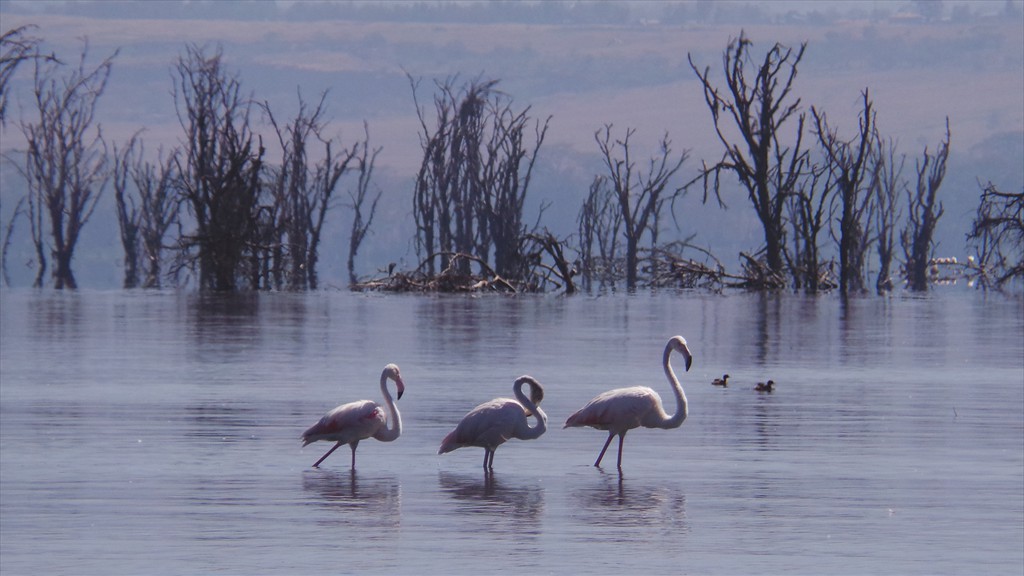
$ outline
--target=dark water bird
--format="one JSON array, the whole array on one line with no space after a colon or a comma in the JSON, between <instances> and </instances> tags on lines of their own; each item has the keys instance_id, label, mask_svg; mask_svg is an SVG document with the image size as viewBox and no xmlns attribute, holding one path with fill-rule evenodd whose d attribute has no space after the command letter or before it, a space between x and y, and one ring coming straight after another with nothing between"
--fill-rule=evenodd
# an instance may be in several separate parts
<instances>
[{"instance_id":1,"label":"dark water bird","mask_svg":"<svg viewBox=\"0 0 1024 576\"><path fill-rule=\"evenodd\" d=\"M355 470L355 454L359 441L370 437L386 442L394 441L401 435L402 427L401 416L387 388L387 383L389 379L395 382L397 387L397 399L401 399L405 388L398 366L394 364L388 364L381 373L380 386L387 410L390 414L390 427L383 407L371 400L362 400L341 405L333 409L323 416L320 421L305 431L302 436L303 446L319 440L333 441L337 443L312 466L315 468L340 446L347 444L351 447L351 468Z\"/></svg>"},{"instance_id":2,"label":"dark water bird","mask_svg":"<svg viewBox=\"0 0 1024 576\"><path fill-rule=\"evenodd\" d=\"M568 418L563 427L581 427L586 426L608 431L608 437L594 465L598 468L612 439L617 434L619 438L617 467L621 469L623 442L628 430L639 427L672 429L680 426L687 417L687 398L670 364L670 355L674 350L684 357L686 371L691 367L692 357L685 339L681 336L674 336L668 342L663 353L663 368L676 399L677 409L670 417L663 408L660 396L651 388L642 386L614 389L600 394Z\"/></svg>"},{"instance_id":3,"label":"dark water bird","mask_svg":"<svg viewBox=\"0 0 1024 576\"><path fill-rule=\"evenodd\" d=\"M507 398L497 398L479 405L465 415L453 431L444 438L437 454L444 454L463 447L484 447L483 469L488 470L493 468L494 454L498 446L510 439L530 440L538 438L546 431L547 415L539 408L544 395L543 388L537 380L528 375L524 375L515 380L513 387L515 399ZM526 397L522 390L523 384L528 384L531 389L530 398ZM537 424L531 427L526 419L530 416L536 416Z\"/></svg>"},{"instance_id":4,"label":"dark water bird","mask_svg":"<svg viewBox=\"0 0 1024 576\"><path fill-rule=\"evenodd\" d=\"M712 385L725 387L728 386L728 382L729 376L728 374L724 374L722 378L715 378L712 383Z\"/></svg>"},{"instance_id":5,"label":"dark water bird","mask_svg":"<svg viewBox=\"0 0 1024 576\"><path fill-rule=\"evenodd\" d=\"M775 384L773 380L768 380L767 383L759 382L755 385L755 390L759 392L768 392L770 393L774 391Z\"/></svg>"}]
</instances>

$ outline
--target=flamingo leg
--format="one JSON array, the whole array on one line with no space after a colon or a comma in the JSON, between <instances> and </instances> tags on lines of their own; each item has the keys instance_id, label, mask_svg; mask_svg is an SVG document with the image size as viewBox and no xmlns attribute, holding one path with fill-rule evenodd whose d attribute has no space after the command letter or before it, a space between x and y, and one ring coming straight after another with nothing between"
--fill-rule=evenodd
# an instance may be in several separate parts
<instances>
[{"instance_id":1,"label":"flamingo leg","mask_svg":"<svg viewBox=\"0 0 1024 576\"><path fill-rule=\"evenodd\" d=\"M619 436L618 457L617 464L617 468L621 471L621 463L624 438L626 432L622 432Z\"/></svg>"},{"instance_id":2,"label":"flamingo leg","mask_svg":"<svg viewBox=\"0 0 1024 576\"><path fill-rule=\"evenodd\" d=\"M332 453L339 447L344 444L341 442L337 442L335 446L333 447L326 453L315 463L313 464L312 468L318 468L320 463L323 461Z\"/></svg>"},{"instance_id":3,"label":"flamingo leg","mask_svg":"<svg viewBox=\"0 0 1024 576\"><path fill-rule=\"evenodd\" d=\"M606 451L610 444L612 439L614 436L614 432L609 432L609 435L596 461L594 465L596 467L600 467L600 464L604 456Z\"/></svg>"},{"instance_id":4,"label":"flamingo leg","mask_svg":"<svg viewBox=\"0 0 1024 576\"><path fill-rule=\"evenodd\" d=\"M351 443L351 470L353 470L354 472L355 466L355 462L356 448L358 444L358 441Z\"/></svg>"}]
</instances>

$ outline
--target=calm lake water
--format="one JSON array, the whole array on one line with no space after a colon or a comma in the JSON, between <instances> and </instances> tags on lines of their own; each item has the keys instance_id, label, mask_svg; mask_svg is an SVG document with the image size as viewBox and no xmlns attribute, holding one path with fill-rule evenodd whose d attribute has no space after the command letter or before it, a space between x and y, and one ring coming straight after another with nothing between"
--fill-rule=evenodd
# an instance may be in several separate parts
<instances>
[{"instance_id":1,"label":"calm lake water","mask_svg":"<svg viewBox=\"0 0 1024 576\"><path fill-rule=\"evenodd\" d=\"M621 574L1015 574L1024 572L1024 311L1020 299L964 292L841 301L834 296L676 294L594 297L412 297L338 293L278 294L225 298L182 293L5 291L0 296L0 569L4 576L45 574L578 573ZM606 434L592 429L561 429L566 417L600 391L625 385L650 384L673 406L660 363L664 344L674 333L686 336L695 359L689 373L675 363L690 403L690 416L678 430L633 430L626 439L623 469L591 467ZM481 448L436 455L441 439L471 407L511 392L512 381L529 373L545 384L549 431L537 441L511 441L497 450L492 478L483 475ZM379 374L388 361L400 365L407 389L400 403L404 433L395 443L362 442L354 474L345 447L316 469L309 467L331 444L300 446L299 435L330 408L355 399L380 400ZM754 382L771 378L778 384L773 395L753 392ZM709 384L725 372L732 376L726 390Z\"/></svg>"}]
</instances>

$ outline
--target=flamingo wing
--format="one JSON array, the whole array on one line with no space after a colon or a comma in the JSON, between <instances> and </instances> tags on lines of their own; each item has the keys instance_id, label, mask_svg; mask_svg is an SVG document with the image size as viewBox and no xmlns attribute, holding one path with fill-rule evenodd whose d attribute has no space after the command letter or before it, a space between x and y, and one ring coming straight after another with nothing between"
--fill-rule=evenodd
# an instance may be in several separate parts
<instances>
[{"instance_id":1,"label":"flamingo wing","mask_svg":"<svg viewBox=\"0 0 1024 576\"><path fill-rule=\"evenodd\" d=\"M589 426L597 429L614 431L617 433L640 426L647 415L661 404L659 395L652 388L638 386L611 390L598 395L586 405L568 418L564 427L574 427Z\"/></svg>"},{"instance_id":2,"label":"flamingo wing","mask_svg":"<svg viewBox=\"0 0 1024 576\"><path fill-rule=\"evenodd\" d=\"M319 422L305 431L302 436L305 445L320 440L336 441L344 443L349 443L370 437L386 426L386 418L385 411L375 402L368 400L363 400L349 403L336 407L322 417Z\"/></svg>"}]
</instances>

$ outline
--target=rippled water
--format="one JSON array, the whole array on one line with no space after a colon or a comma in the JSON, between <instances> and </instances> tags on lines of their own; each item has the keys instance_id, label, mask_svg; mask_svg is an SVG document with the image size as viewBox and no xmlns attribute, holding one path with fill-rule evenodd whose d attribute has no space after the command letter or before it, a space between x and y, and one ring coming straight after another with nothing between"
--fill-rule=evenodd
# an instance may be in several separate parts
<instances>
[{"instance_id":1,"label":"rippled water","mask_svg":"<svg viewBox=\"0 0 1024 576\"><path fill-rule=\"evenodd\" d=\"M1021 574L1024 567L1024 313L1020 301L971 293L840 301L837 297L672 294L626 297L407 297L326 293L225 298L173 293L84 292L65 294L7 291L0 301L0 573L17 574L140 574L465 573L469 572L723 574L780 573ZM590 429L560 429L565 417L605 388L647 383L672 402L659 363L666 338L678 333L688 338L695 363L681 378L690 402L690 416L679 430L633 430L626 439L623 472L591 467L606 434ZM480 448L435 455L440 440L472 406L494 397L510 395L513 378L528 372L545 384L549 431L537 441L507 443L497 451L493 477L482 474ZM405 433L394 443L363 441L353 473L344 447L315 469L309 467L331 444L300 447L299 434L332 406L359 398L379 400L378 375L387 362L399 363L408 389L400 403ZM779 384L774 394L755 393L752 384L771 377ZM725 371L732 377L726 390L709 385Z\"/></svg>"}]
</instances>

